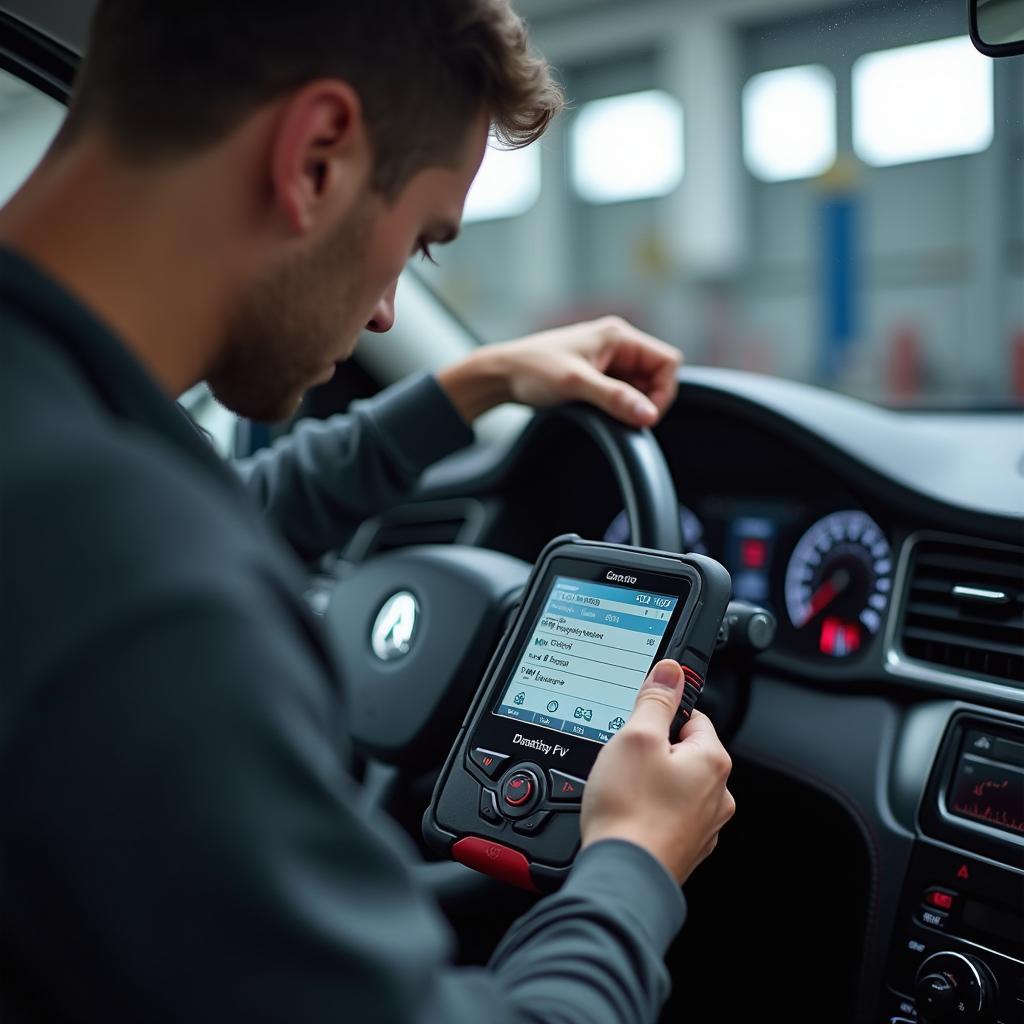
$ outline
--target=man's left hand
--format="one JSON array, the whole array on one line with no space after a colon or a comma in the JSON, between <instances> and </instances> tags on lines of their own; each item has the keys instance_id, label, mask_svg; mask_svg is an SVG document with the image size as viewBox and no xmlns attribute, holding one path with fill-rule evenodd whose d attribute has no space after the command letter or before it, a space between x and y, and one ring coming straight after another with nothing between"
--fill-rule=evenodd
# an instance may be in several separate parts
<instances>
[{"instance_id":1,"label":"man's left hand","mask_svg":"<svg viewBox=\"0 0 1024 1024\"><path fill-rule=\"evenodd\" d=\"M608 317L539 333L519 340L485 346L457 364L440 372L437 379L467 423L501 402L513 401L540 408L570 401L587 401L631 426L648 427L656 423L675 399L677 389L676 372L683 358L679 350L644 333L618 317Z\"/></svg>"}]
</instances>

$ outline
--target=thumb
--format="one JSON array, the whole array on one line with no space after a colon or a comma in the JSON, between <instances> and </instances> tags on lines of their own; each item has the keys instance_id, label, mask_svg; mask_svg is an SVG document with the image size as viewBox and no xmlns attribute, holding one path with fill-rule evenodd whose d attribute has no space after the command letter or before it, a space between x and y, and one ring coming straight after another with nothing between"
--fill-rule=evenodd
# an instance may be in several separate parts
<instances>
[{"instance_id":1,"label":"thumb","mask_svg":"<svg viewBox=\"0 0 1024 1024\"><path fill-rule=\"evenodd\" d=\"M684 674L678 663L671 660L663 660L655 665L638 692L633 712L625 728L656 732L666 737L681 699L684 683Z\"/></svg>"},{"instance_id":2,"label":"thumb","mask_svg":"<svg viewBox=\"0 0 1024 1024\"><path fill-rule=\"evenodd\" d=\"M658 408L647 396L626 382L607 375L588 363L580 376L579 394L574 397L590 402L617 419L632 426L649 426L656 422L660 414Z\"/></svg>"}]
</instances>

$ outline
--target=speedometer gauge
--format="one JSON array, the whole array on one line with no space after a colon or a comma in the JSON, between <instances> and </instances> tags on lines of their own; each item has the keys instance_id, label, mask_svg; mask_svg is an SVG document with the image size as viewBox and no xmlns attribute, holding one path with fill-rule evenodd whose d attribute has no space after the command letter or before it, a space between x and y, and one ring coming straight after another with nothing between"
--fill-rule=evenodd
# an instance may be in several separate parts
<instances>
[{"instance_id":1,"label":"speedometer gauge","mask_svg":"<svg viewBox=\"0 0 1024 1024\"><path fill-rule=\"evenodd\" d=\"M804 635L813 637L820 653L833 657L843 657L855 653L868 637L877 633L890 596L892 567L890 545L878 525L863 511L849 510L834 513L818 521L802 537L791 556L785 579L786 608L793 626Z\"/></svg>"}]
</instances>

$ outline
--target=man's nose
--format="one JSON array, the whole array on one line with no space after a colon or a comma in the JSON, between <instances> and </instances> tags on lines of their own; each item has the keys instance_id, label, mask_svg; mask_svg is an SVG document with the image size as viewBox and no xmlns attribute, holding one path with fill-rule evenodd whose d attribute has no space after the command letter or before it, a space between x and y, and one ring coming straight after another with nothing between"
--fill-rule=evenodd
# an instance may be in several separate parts
<instances>
[{"instance_id":1,"label":"man's nose","mask_svg":"<svg viewBox=\"0 0 1024 1024\"><path fill-rule=\"evenodd\" d=\"M366 330L377 333L385 333L391 329L395 320L395 297L397 286L396 281L382 297L374 309L373 313L366 326Z\"/></svg>"}]
</instances>

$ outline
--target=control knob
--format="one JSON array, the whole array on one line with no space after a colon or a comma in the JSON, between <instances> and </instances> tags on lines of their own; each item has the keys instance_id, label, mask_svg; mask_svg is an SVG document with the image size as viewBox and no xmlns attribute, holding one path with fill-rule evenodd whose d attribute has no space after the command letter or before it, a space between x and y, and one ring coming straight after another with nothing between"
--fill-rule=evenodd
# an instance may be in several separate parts
<instances>
[{"instance_id":1,"label":"control knob","mask_svg":"<svg viewBox=\"0 0 1024 1024\"><path fill-rule=\"evenodd\" d=\"M976 957L956 952L945 951L933 954L924 960L918 970L915 982L915 995L917 1011L922 1024L986 1024L995 1020L996 983L987 965Z\"/></svg>"}]
</instances>

